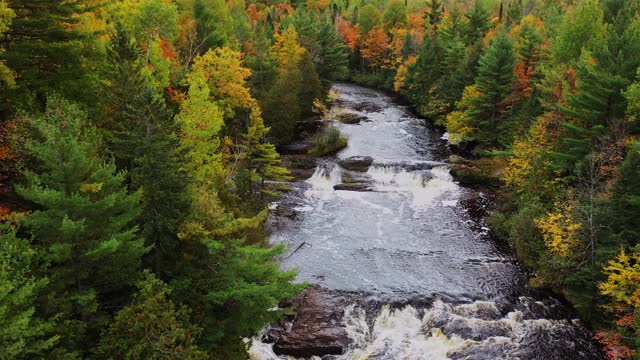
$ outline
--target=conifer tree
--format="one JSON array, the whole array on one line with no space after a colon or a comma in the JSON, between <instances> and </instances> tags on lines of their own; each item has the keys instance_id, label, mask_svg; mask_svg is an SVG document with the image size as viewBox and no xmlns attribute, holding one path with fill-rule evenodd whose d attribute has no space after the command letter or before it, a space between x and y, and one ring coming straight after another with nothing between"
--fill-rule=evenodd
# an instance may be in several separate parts
<instances>
[{"instance_id":1,"label":"conifer tree","mask_svg":"<svg viewBox=\"0 0 640 360\"><path fill-rule=\"evenodd\" d=\"M387 32L399 23L406 25L407 23L407 10L405 4L402 0L392 0L387 3L383 15L383 19L384 28Z\"/></svg>"},{"instance_id":2,"label":"conifer tree","mask_svg":"<svg viewBox=\"0 0 640 360\"><path fill-rule=\"evenodd\" d=\"M364 6L359 10L357 19L357 23L361 32L362 37L369 32L373 28L380 25L382 21L382 14L379 9L374 6L374 5L369 3Z\"/></svg>"},{"instance_id":3,"label":"conifer tree","mask_svg":"<svg viewBox=\"0 0 640 360\"><path fill-rule=\"evenodd\" d=\"M490 27L490 17L489 12L485 5L484 0L475 0L471 9L465 16L467 17L468 21L468 31L467 38L469 42L473 43L483 38L484 34Z\"/></svg>"},{"instance_id":4,"label":"conifer tree","mask_svg":"<svg viewBox=\"0 0 640 360\"><path fill-rule=\"evenodd\" d=\"M475 98L466 114L472 126L478 129L476 140L485 145L496 145L499 140L495 135L500 125L501 111L503 107L503 101L512 89L514 76L513 71L515 64L515 53L513 43L503 31L492 41L479 60L478 73L475 86L481 95Z\"/></svg>"},{"instance_id":5,"label":"conifer tree","mask_svg":"<svg viewBox=\"0 0 640 360\"><path fill-rule=\"evenodd\" d=\"M443 15L443 4L441 0L427 0L427 8L426 12L429 23L434 31L437 31Z\"/></svg>"},{"instance_id":6,"label":"conifer tree","mask_svg":"<svg viewBox=\"0 0 640 360\"><path fill-rule=\"evenodd\" d=\"M193 360L209 358L206 353L196 345L196 340L202 329L190 323L190 311L185 305L176 307L170 298L171 290L168 286L149 272L145 270L145 278L137 284L138 292L134 295L131 303L117 313L108 330L104 332L97 351L100 356L106 358L133 359L188 359Z\"/></svg>"},{"instance_id":7,"label":"conifer tree","mask_svg":"<svg viewBox=\"0 0 640 360\"><path fill-rule=\"evenodd\" d=\"M292 17L291 17L281 25L285 29L290 25L294 26L298 34L300 45L304 47L309 53L314 55L311 58L318 76L324 80L336 80L344 78L348 70L346 66L348 62L348 55L347 48L329 13L318 14L314 11L298 8Z\"/></svg>"},{"instance_id":8,"label":"conifer tree","mask_svg":"<svg viewBox=\"0 0 640 360\"><path fill-rule=\"evenodd\" d=\"M616 176L612 190L611 203L611 216L608 220L614 234L618 239L630 245L637 245L640 232L640 226L636 220L640 213L640 144L636 142L632 144L624 161L619 167Z\"/></svg>"},{"instance_id":9,"label":"conifer tree","mask_svg":"<svg viewBox=\"0 0 640 360\"><path fill-rule=\"evenodd\" d=\"M44 320L37 317L36 312L37 303L36 299L39 292L47 285L47 278L34 275L33 269L36 253L27 240L16 237L16 230L10 223L0 223L0 349L1 347L0 359L24 359L35 357L43 357L54 345L60 337L51 334L55 323L51 320Z\"/></svg>"},{"instance_id":10,"label":"conifer tree","mask_svg":"<svg viewBox=\"0 0 640 360\"><path fill-rule=\"evenodd\" d=\"M43 110L48 93L55 91L64 96L80 101L95 103L95 97L99 84L89 70L97 54L89 45L96 40L95 34L80 30L81 16L90 10L90 5L76 1L42 0L13 0L8 2L10 8L15 14L10 27L3 35L0 46L5 50L0 55L7 65L20 79L13 88L3 86L0 90L0 110L6 115L17 108L25 110L35 106Z\"/></svg>"},{"instance_id":11,"label":"conifer tree","mask_svg":"<svg viewBox=\"0 0 640 360\"><path fill-rule=\"evenodd\" d=\"M264 209L267 204L267 200L271 200L278 195L276 192L267 189L265 185L265 181L281 181L290 180L289 171L280 165L280 157L273 144L266 142L266 136L270 129L265 126L262 118L259 109L254 109L250 116L250 122L242 144L242 157L245 163L242 171L247 172L245 179L249 183L245 185L244 194L239 194L248 202L254 204L252 207L256 213ZM257 187L257 191L253 189Z\"/></svg>"},{"instance_id":12,"label":"conifer tree","mask_svg":"<svg viewBox=\"0 0 640 360\"><path fill-rule=\"evenodd\" d=\"M126 34L120 31L115 38L110 52L113 66L112 73L113 81L107 90L108 97L107 110L110 132L107 139L109 146L121 168L127 171L130 191L142 190L142 211L139 221L147 245L153 246L151 264L158 275L165 276L175 265L179 242L176 235L190 203L185 193L189 179L182 167L185 161L176 132L178 127L171 111L167 109L165 102L146 81L139 71L140 67L135 56L136 52Z\"/></svg>"},{"instance_id":13,"label":"conifer tree","mask_svg":"<svg viewBox=\"0 0 640 360\"><path fill-rule=\"evenodd\" d=\"M37 134L36 139L29 143L28 149L34 160L32 167L25 174L27 184L17 187L17 192L26 200L36 204L38 209L23 221L36 240L44 261L48 264L49 283L44 290L44 317L58 315L57 334L61 336L59 351L80 354L93 343L98 332L106 323L108 311L121 302L128 292L128 287L136 280L143 254L148 251L137 236L137 228L132 224L139 211L140 193L129 194L124 185L125 174L116 171L115 165L98 157L99 136L95 128L87 124L86 115L78 107L53 96L48 102L46 114L33 120Z\"/></svg>"}]
</instances>

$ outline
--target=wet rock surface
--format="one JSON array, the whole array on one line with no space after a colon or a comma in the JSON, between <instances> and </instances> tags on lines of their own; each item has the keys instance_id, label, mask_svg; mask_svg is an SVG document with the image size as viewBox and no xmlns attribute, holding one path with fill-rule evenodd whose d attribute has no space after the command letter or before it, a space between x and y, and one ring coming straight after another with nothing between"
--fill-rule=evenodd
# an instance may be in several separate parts
<instances>
[{"instance_id":1,"label":"wet rock surface","mask_svg":"<svg viewBox=\"0 0 640 360\"><path fill-rule=\"evenodd\" d=\"M365 192L373 191L369 184L365 183L342 183L344 184L338 184L333 186L334 190L352 191Z\"/></svg>"},{"instance_id":2,"label":"wet rock surface","mask_svg":"<svg viewBox=\"0 0 640 360\"><path fill-rule=\"evenodd\" d=\"M291 176L298 180L305 180L312 176L316 167L316 162L314 158L310 156L304 155L284 155L281 157L282 161L282 165L289 169Z\"/></svg>"},{"instance_id":3,"label":"wet rock surface","mask_svg":"<svg viewBox=\"0 0 640 360\"><path fill-rule=\"evenodd\" d=\"M373 158L368 156L353 156L355 157L350 157L346 159L339 161L339 165L343 168L347 170L359 172L366 172L373 163Z\"/></svg>"},{"instance_id":4,"label":"wet rock surface","mask_svg":"<svg viewBox=\"0 0 640 360\"><path fill-rule=\"evenodd\" d=\"M500 185L499 179L492 177L485 173L475 166L463 164L450 164L450 173L456 181L463 185L466 185L472 187L480 187L484 186L497 187Z\"/></svg>"},{"instance_id":5,"label":"wet rock surface","mask_svg":"<svg viewBox=\"0 0 640 360\"><path fill-rule=\"evenodd\" d=\"M363 121L367 121L367 117L365 116L360 115L352 113L341 113L343 114L338 114L336 117L337 120L344 124L358 124Z\"/></svg>"},{"instance_id":6,"label":"wet rock surface","mask_svg":"<svg viewBox=\"0 0 640 360\"><path fill-rule=\"evenodd\" d=\"M342 322L343 307L339 305L340 299L335 297L330 291L317 285L312 285L294 299L290 305L295 308L296 313L275 325L268 331L268 337L272 339L274 343L273 349L276 354L304 357L331 355L339 355L343 353L351 342Z\"/></svg>"},{"instance_id":7,"label":"wet rock surface","mask_svg":"<svg viewBox=\"0 0 640 360\"><path fill-rule=\"evenodd\" d=\"M352 108L356 111L374 113L381 112L385 109L380 105L372 102L363 102L359 103L353 104Z\"/></svg>"}]
</instances>

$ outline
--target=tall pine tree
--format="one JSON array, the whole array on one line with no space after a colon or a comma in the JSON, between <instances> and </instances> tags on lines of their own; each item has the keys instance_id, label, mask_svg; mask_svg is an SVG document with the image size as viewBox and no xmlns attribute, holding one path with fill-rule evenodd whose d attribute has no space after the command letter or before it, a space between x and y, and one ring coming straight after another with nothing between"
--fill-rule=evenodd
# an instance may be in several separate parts
<instances>
[{"instance_id":1,"label":"tall pine tree","mask_svg":"<svg viewBox=\"0 0 640 360\"><path fill-rule=\"evenodd\" d=\"M128 183L131 191L141 190L143 207L139 222L147 245L153 246L150 262L155 272L161 277L169 276L176 264L176 258L179 254L178 227L185 218L189 203L189 199L185 192L189 179L183 168L185 157L176 134L178 126L171 111L167 108L164 100L146 81L141 73L136 51L127 34L121 28L114 37L113 46L110 51L113 67L111 71L112 82L106 90L108 97L105 105L107 116L105 121L108 131L108 144L116 159L118 165L128 172Z\"/></svg>"},{"instance_id":2,"label":"tall pine tree","mask_svg":"<svg viewBox=\"0 0 640 360\"><path fill-rule=\"evenodd\" d=\"M27 229L36 237L44 262L48 264L49 281L43 299L44 317L56 315L60 319L56 334L61 336L59 352L80 354L95 342L100 329L105 326L110 310L124 300L141 266L141 257L148 250L137 236L137 228L132 224L139 210L140 193L129 194L124 184L125 174L117 171L113 162L105 161L97 155L100 138L96 129L88 124L86 115L78 107L58 98L49 98L46 114L33 120L37 135L27 148L34 160L33 165L25 174L27 184L17 187L18 194L35 205L37 210L24 220Z\"/></svg>"}]
</instances>

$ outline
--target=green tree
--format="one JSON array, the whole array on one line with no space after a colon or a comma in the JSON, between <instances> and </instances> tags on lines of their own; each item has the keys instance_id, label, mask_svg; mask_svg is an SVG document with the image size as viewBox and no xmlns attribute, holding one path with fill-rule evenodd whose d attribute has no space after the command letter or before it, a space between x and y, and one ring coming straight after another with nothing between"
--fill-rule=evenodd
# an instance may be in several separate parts
<instances>
[{"instance_id":1,"label":"green tree","mask_svg":"<svg viewBox=\"0 0 640 360\"><path fill-rule=\"evenodd\" d=\"M599 6L597 0L584 0L569 9L562 18L562 22L557 31L557 35L552 43L553 54L554 58L558 63L571 64L578 61L583 48L589 49L593 49L593 42L604 35L603 18L603 11Z\"/></svg>"},{"instance_id":2,"label":"green tree","mask_svg":"<svg viewBox=\"0 0 640 360\"><path fill-rule=\"evenodd\" d=\"M314 101L323 99L323 88L319 75L308 51L304 51L298 63L298 67L302 77L302 84L304 84L298 95L298 100L301 105L301 116L305 117L313 115L313 105Z\"/></svg>"},{"instance_id":3,"label":"green tree","mask_svg":"<svg viewBox=\"0 0 640 360\"><path fill-rule=\"evenodd\" d=\"M469 24L458 7L454 6L444 17L438 29L438 35L440 39L445 45L455 41L460 41L466 44L466 35L468 34Z\"/></svg>"},{"instance_id":4,"label":"green tree","mask_svg":"<svg viewBox=\"0 0 640 360\"><path fill-rule=\"evenodd\" d=\"M472 43L482 39L485 33L490 27L490 16L489 11L486 6L484 0L474 0L473 6L465 16L467 17L468 21L468 29L467 39Z\"/></svg>"},{"instance_id":5,"label":"green tree","mask_svg":"<svg viewBox=\"0 0 640 360\"><path fill-rule=\"evenodd\" d=\"M130 191L142 190L143 207L139 222L147 244L153 246L152 256L153 268L161 276L166 276L174 266L179 244L176 234L189 206L189 202L185 192L189 179L182 167L185 161L176 132L178 125L171 112L166 108L165 101L148 84L140 72L140 66L126 34L120 31L113 40L113 47L110 52L113 66L112 73L112 82L106 92L108 97L107 108L109 117L108 121L111 127L108 139L109 146L121 168L127 171Z\"/></svg>"},{"instance_id":6,"label":"green tree","mask_svg":"<svg viewBox=\"0 0 640 360\"><path fill-rule=\"evenodd\" d=\"M427 18L433 30L437 31L439 25L442 19L443 13L443 4L441 0L427 0Z\"/></svg>"},{"instance_id":7,"label":"green tree","mask_svg":"<svg viewBox=\"0 0 640 360\"><path fill-rule=\"evenodd\" d=\"M357 23L359 27L361 35L363 36L369 32L372 28L380 25L382 22L382 14L378 8L371 4L367 4L360 9L358 13L357 19Z\"/></svg>"},{"instance_id":8,"label":"green tree","mask_svg":"<svg viewBox=\"0 0 640 360\"><path fill-rule=\"evenodd\" d=\"M290 180L289 171L280 165L280 157L273 144L266 141L266 136L270 129L265 126L259 110L255 109L250 116L250 122L241 147L243 152L242 157L244 164L239 178L245 181L244 186L238 185L240 197L248 202L248 208L255 213L262 211L267 204L267 200L273 200L278 194L265 186L265 181L281 181Z\"/></svg>"},{"instance_id":9,"label":"green tree","mask_svg":"<svg viewBox=\"0 0 640 360\"><path fill-rule=\"evenodd\" d=\"M386 5L383 15L383 22L385 30L389 31L391 29L398 23L406 25L407 23L407 9L403 0L390 0Z\"/></svg>"},{"instance_id":10,"label":"green tree","mask_svg":"<svg viewBox=\"0 0 640 360\"><path fill-rule=\"evenodd\" d=\"M55 324L52 320L44 320L37 317L36 312L36 298L38 294L46 285L48 281L46 277L37 277L33 272L34 260L36 253L27 240L16 237L16 230L10 223L0 223L0 346L3 350L0 355L0 359L24 359L36 357L41 357L55 345L60 337L51 335Z\"/></svg>"},{"instance_id":11,"label":"green tree","mask_svg":"<svg viewBox=\"0 0 640 360\"><path fill-rule=\"evenodd\" d=\"M231 15L226 2L222 0L195 0L194 4L193 13L196 20L199 35L204 45L203 52L209 49L214 49L220 47L227 46L231 40L229 34L233 27Z\"/></svg>"},{"instance_id":12,"label":"green tree","mask_svg":"<svg viewBox=\"0 0 640 360\"><path fill-rule=\"evenodd\" d=\"M90 70L98 55L92 45L96 40L95 34L82 31L79 25L83 15L88 11L89 5L82 2L74 2L54 0L12 0L7 3L15 16L10 27L4 34L0 43L4 51L0 53L1 59L13 71L19 80L14 87L3 86L0 90L0 105L1 117L5 118L16 109L44 108L48 94L55 91L63 96L87 103L95 103L99 84ZM3 11L6 20L7 9Z\"/></svg>"},{"instance_id":13,"label":"green tree","mask_svg":"<svg viewBox=\"0 0 640 360\"><path fill-rule=\"evenodd\" d=\"M164 283L149 272L145 270L145 278L136 284L138 291L134 296L130 304L118 312L108 329L103 335L97 350L99 356L105 358L132 359L208 359L207 354L196 345L196 340L202 330L190 322L190 310L185 306L177 306L170 300L171 289Z\"/></svg>"},{"instance_id":14,"label":"green tree","mask_svg":"<svg viewBox=\"0 0 640 360\"><path fill-rule=\"evenodd\" d=\"M324 80L335 80L342 79L347 75L348 52L342 37L338 32L332 18L328 12L318 14L310 10L299 8L289 20L282 23L283 28L287 28L289 24L293 25L298 33L300 43L309 53L315 67L314 71Z\"/></svg>"},{"instance_id":15,"label":"green tree","mask_svg":"<svg viewBox=\"0 0 640 360\"><path fill-rule=\"evenodd\" d=\"M640 227L637 221L634 221L640 214L640 143L635 142L630 148L625 159L619 167L617 172L611 194L611 203L610 216L606 221L611 226L613 235L617 238L617 241L622 241L630 245L637 245L640 234Z\"/></svg>"},{"instance_id":16,"label":"green tree","mask_svg":"<svg viewBox=\"0 0 640 360\"><path fill-rule=\"evenodd\" d=\"M478 74L474 88L474 95L464 101L465 105L464 115L460 122L470 129L474 129L469 139L475 140L483 147L491 147L500 145L501 138L504 134L496 135L496 129L501 130L504 124L500 121L502 117L503 102L507 95L511 93L513 83L515 60L515 50L512 42L505 33L501 32L485 50L479 61Z\"/></svg>"},{"instance_id":17,"label":"green tree","mask_svg":"<svg viewBox=\"0 0 640 360\"><path fill-rule=\"evenodd\" d=\"M81 354L93 344L98 331L106 324L109 310L123 301L140 268L142 255L148 250L137 236L137 228L132 224L139 211L140 193L129 194L123 184L125 175L116 171L115 165L97 156L99 140L97 129L87 124L86 115L78 107L58 98L49 98L46 114L32 120L38 136L27 145L34 162L25 175L27 184L17 187L18 194L37 206L37 210L24 220L24 224L36 238L38 247L42 249L43 261L48 264L49 283L45 289L43 316L58 315L60 319L56 334L61 336L60 351Z\"/></svg>"},{"instance_id":18,"label":"green tree","mask_svg":"<svg viewBox=\"0 0 640 360\"><path fill-rule=\"evenodd\" d=\"M16 16L14 11L8 7L7 2L3 1L0 4L0 37L9 30L12 20ZM4 61L0 60L0 82L4 83L5 86L12 87L16 85L15 80L15 74L11 69L7 67ZM2 59L2 52L0 49L0 59Z\"/></svg>"},{"instance_id":19,"label":"green tree","mask_svg":"<svg viewBox=\"0 0 640 360\"><path fill-rule=\"evenodd\" d=\"M243 338L252 336L266 325L278 319L282 315L282 310L273 310L282 300L289 299L299 292L305 285L291 283L297 274L293 271L281 272L276 256L283 253L285 247L264 248L258 245L247 245L245 241L232 239L216 240L209 238L199 238L203 247L185 270L185 277L173 283L176 297L194 309L198 309L193 319L203 328L201 346L213 354L213 358L228 359L243 359L247 357Z\"/></svg>"}]
</instances>

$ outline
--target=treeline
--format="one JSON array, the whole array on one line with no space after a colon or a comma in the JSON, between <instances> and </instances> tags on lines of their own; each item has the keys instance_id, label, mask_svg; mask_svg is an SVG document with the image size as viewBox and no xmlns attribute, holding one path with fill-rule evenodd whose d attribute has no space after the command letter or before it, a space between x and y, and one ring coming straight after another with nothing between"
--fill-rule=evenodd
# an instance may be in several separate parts
<instances>
[{"instance_id":1,"label":"treeline","mask_svg":"<svg viewBox=\"0 0 640 360\"><path fill-rule=\"evenodd\" d=\"M274 306L301 290L290 282L294 274L280 271L274 259L284 249L264 247L264 226L267 204L276 197L278 183L289 178L274 147L299 139L314 108L321 109L331 80L345 79L396 91L411 101L421 114L447 129L451 144L475 159L469 164L503 174L498 207L490 219L494 229L512 242L520 258L536 275L530 283L559 290L601 331L597 335L611 358L636 356L640 341L640 250L637 246L640 229L640 127L640 4L638 0L386 0L231 1L215 0L92 0L88 1L0 0L0 171L3 221L0 234L0 344L6 358L189 358L246 358L244 339L281 314ZM336 131L317 137L344 141Z\"/></svg>"},{"instance_id":2,"label":"treeline","mask_svg":"<svg viewBox=\"0 0 640 360\"><path fill-rule=\"evenodd\" d=\"M281 272L276 258L285 248L266 246L264 228L269 203L276 198L281 181L290 179L287 169L282 167L275 145L295 140L304 129L302 120L324 101L330 80L346 74L348 54L331 16L281 3L274 4L216 0L126 0L119 1L1 0L0 5L0 258L0 359L46 358L51 359L247 359L245 341L282 314L277 304L297 294L304 286L292 284L296 272Z\"/></svg>"},{"instance_id":3,"label":"treeline","mask_svg":"<svg viewBox=\"0 0 640 360\"><path fill-rule=\"evenodd\" d=\"M512 243L525 265L535 273L531 285L554 288L565 295L585 318L591 321L600 331L597 335L611 359L640 357L640 236L640 126L640 2L633 0L556 0L450 1L428 0L424 4L392 0L388 2L346 5L335 21L350 51L351 78L358 82L394 89L412 102L421 114L446 128L449 140L459 151L476 159L468 163L502 175L497 209L490 218L493 228Z\"/></svg>"}]
</instances>

